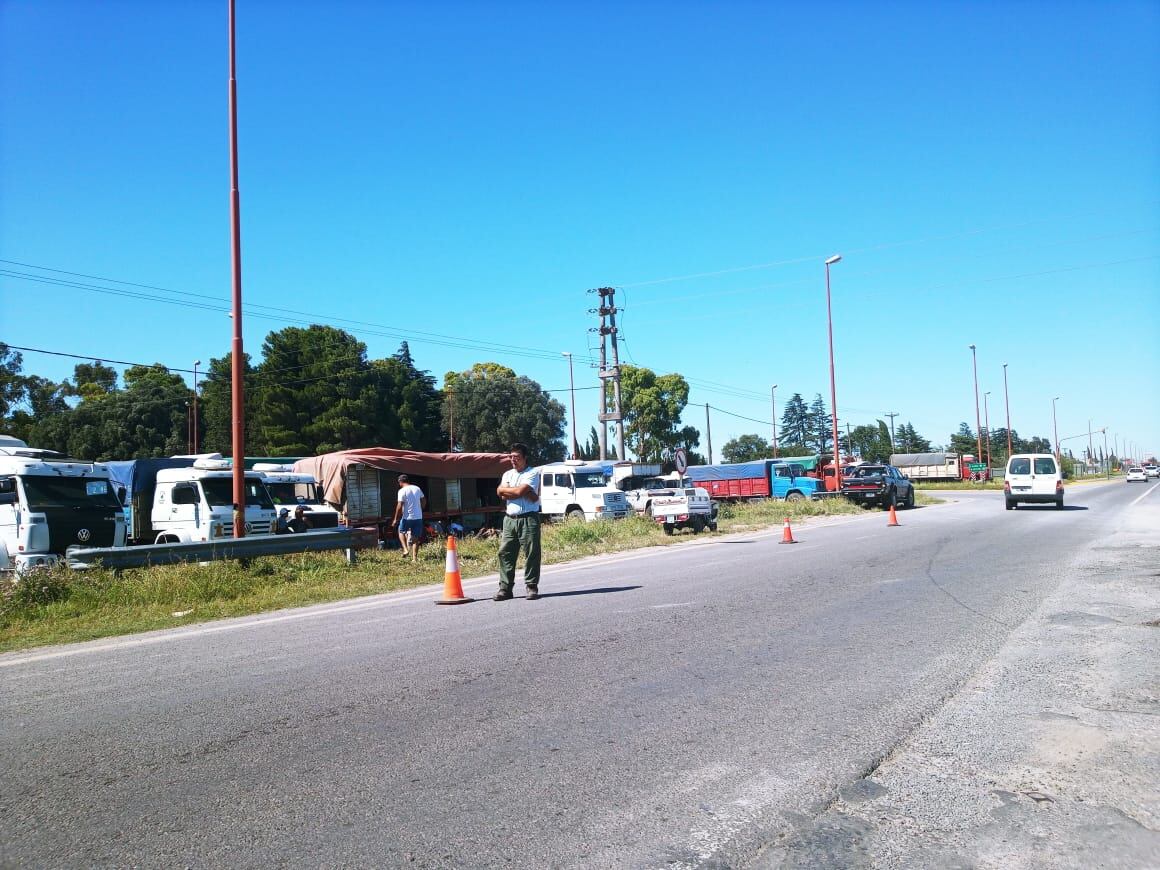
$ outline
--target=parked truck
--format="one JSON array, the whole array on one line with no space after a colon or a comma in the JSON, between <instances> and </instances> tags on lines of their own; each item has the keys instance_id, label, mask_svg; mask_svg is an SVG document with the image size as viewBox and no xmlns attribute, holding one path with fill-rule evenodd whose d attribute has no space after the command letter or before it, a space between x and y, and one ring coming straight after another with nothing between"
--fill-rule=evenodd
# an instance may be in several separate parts
<instances>
[{"instance_id":1,"label":"parked truck","mask_svg":"<svg viewBox=\"0 0 1160 870\"><path fill-rule=\"evenodd\" d=\"M123 507L129 545L205 541L233 536L233 473L231 460L218 458L171 457L110 462L106 464ZM245 491L244 521L247 535L271 534L274 528L276 510L260 472L246 470L244 479Z\"/></svg>"},{"instance_id":2,"label":"parked truck","mask_svg":"<svg viewBox=\"0 0 1160 870\"><path fill-rule=\"evenodd\" d=\"M308 473L294 471L292 463L262 463L253 464L252 470L261 473L272 500L280 511L284 506L292 510L299 506L303 507L310 529L337 528L340 518L337 510L323 501L321 486L315 477Z\"/></svg>"},{"instance_id":3,"label":"parked truck","mask_svg":"<svg viewBox=\"0 0 1160 870\"><path fill-rule=\"evenodd\" d=\"M696 534L706 528L716 532L717 524L717 504L711 499L707 490L694 484L691 478L672 474L665 476L642 477L635 475L623 478L620 483L630 507L639 514L645 515L662 525L665 533L672 535L675 530L689 528ZM624 489L628 486L636 487L631 489Z\"/></svg>"},{"instance_id":4,"label":"parked truck","mask_svg":"<svg viewBox=\"0 0 1160 870\"><path fill-rule=\"evenodd\" d=\"M711 465L691 466L687 469L687 475L695 485L704 488L714 500L742 501L774 498L792 501L816 497L823 486L819 480L808 475L801 464L769 459L762 459L749 462Z\"/></svg>"},{"instance_id":5,"label":"parked truck","mask_svg":"<svg viewBox=\"0 0 1160 870\"><path fill-rule=\"evenodd\" d=\"M341 451L302 459L294 463L294 471L311 475L320 483L324 503L337 510L343 523L354 527L375 529L381 540L390 540L393 533L392 522L397 502L399 473L403 473L424 492L428 502L423 517L430 522L454 521L471 531L499 525L506 506L496 493L500 478L512 465L508 453L431 453L382 447Z\"/></svg>"},{"instance_id":6,"label":"parked truck","mask_svg":"<svg viewBox=\"0 0 1160 870\"><path fill-rule=\"evenodd\" d=\"M104 464L71 458L54 451L31 448L21 439L0 435L0 570L20 572L57 563L71 546L87 547L124 546L126 529L109 472Z\"/></svg>"},{"instance_id":7,"label":"parked truck","mask_svg":"<svg viewBox=\"0 0 1160 870\"><path fill-rule=\"evenodd\" d=\"M911 481L938 481L947 482L990 479L990 469L972 472L969 466L977 461L972 454L945 453L929 452L931 453L899 454L891 455L889 464L896 468Z\"/></svg>"},{"instance_id":8,"label":"parked truck","mask_svg":"<svg viewBox=\"0 0 1160 870\"><path fill-rule=\"evenodd\" d=\"M630 509L624 493L611 484L609 469L601 464L584 463L578 459L541 466L541 489L540 493L541 513L553 519L583 519L587 521L602 519L621 519L629 515Z\"/></svg>"}]
</instances>

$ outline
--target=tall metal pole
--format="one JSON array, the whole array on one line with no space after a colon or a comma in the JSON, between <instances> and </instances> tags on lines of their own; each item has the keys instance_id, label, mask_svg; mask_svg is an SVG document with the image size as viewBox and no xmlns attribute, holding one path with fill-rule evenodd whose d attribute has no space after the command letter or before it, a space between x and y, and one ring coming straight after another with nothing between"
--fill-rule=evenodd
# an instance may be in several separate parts
<instances>
[{"instance_id":1,"label":"tall metal pole","mask_svg":"<svg viewBox=\"0 0 1160 870\"><path fill-rule=\"evenodd\" d=\"M1100 431L1102 431L1104 443L1104 458L1106 477L1110 480L1111 462L1111 457L1108 452L1108 448L1106 436L1106 426Z\"/></svg>"},{"instance_id":2,"label":"tall metal pole","mask_svg":"<svg viewBox=\"0 0 1160 870\"><path fill-rule=\"evenodd\" d=\"M977 426L977 438L978 452L976 461L983 460L981 427L977 371L976 345L972 344L968 346L972 351L972 356L974 376L974 380Z\"/></svg>"},{"instance_id":3,"label":"tall metal pole","mask_svg":"<svg viewBox=\"0 0 1160 870\"><path fill-rule=\"evenodd\" d=\"M1089 418L1088 424L1089 446L1088 454L1089 464L1094 458L1092 439L1091 419Z\"/></svg>"},{"instance_id":4,"label":"tall metal pole","mask_svg":"<svg viewBox=\"0 0 1160 870\"><path fill-rule=\"evenodd\" d=\"M840 491L841 485L841 466L838 434L836 392L836 385L833 344L832 309L830 282L830 266L841 260L841 255L835 255L825 260L827 311L829 346L831 390L832 427L834 478L834 492Z\"/></svg>"},{"instance_id":5,"label":"tall metal pole","mask_svg":"<svg viewBox=\"0 0 1160 870\"><path fill-rule=\"evenodd\" d=\"M1054 397L1052 401L1053 417L1053 429L1055 444L1055 452L1057 463L1061 463L1061 456L1060 445L1058 437L1056 407L1056 403L1060 397Z\"/></svg>"},{"instance_id":6,"label":"tall metal pole","mask_svg":"<svg viewBox=\"0 0 1160 870\"><path fill-rule=\"evenodd\" d=\"M709 409L709 404L705 403L706 425L706 434L708 458L708 464L713 464L713 455L711 437Z\"/></svg>"},{"instance_id":7,"label":"tall metal pole","mask_svg":"<svg viewBox=\"0 0 1160 870\"><path fill-rule=\"evenodd\" d=\"M896 450L895 441L895 427L894 420L896 416L900 416L898 412L884 412L884 415L890 417L891 423L890 433L891 443L891 451L893 454Z\"/></svg>"},{"instance_id":8,"label":"tall metal pole","mask_svg":"<svg viewBox=\"0 0 1160 870\"><path fill-rule=\"evenodd\" d=\"M572 353L568 352L562 352L562 355L566 357L568 361L570 378L571 412L572 446L571 459L578 459L578 447L576 417L575 400L575 389L574 382Z\"/></svg>"},{"instance_id":9,"label":"tall metal pole","mask_svg":"<svg viewBox=\"0 0 1160 870\"><path fill-rule=\"evenodd\" d=\"M193 371L193 394L192 407L193 411L192 432L192 446L191 453L195 454L198 452L199 444L198 412L197 408L198 392L198 371L201 361L195 359Z\"/></svg>"},{"instance_id":10,"label":"tall metal pole","mask_svg":"<svg viewBox=\"0 0 1160 870\"><path fill-rule=\"evenodd\" d=\"M454 452L454 392L452 387L448 386L447 390L448 398L449 422L449 452Z\"/></svg>"},{"instance_id":11,"label":"tall metal pole","mask_svg":"<svg viewBox=\"0 0 1160 870\"><path fill-rule=\"evenodd\" d=\"M772 440L773 458L778 458L777 424L776 417L776 408L775 391L778 385L774 384L771 388L772 424Z\"/></svg>"},{"instance_id":12,"label":"tall metal pole","mask_svg":"<svg viewBox=\"0 0 1160 870\"><path fill-rule=\"evenodd\" d=\"M238 176L237 108L235 15L235 0L229 0L229 103L230 125L231 211L232 297L233 336L231 353L232 433L234 524L234 537L241 538L245 536L245 496L244 459L245 455L244 424L241 255L240 226L240 198Z\"/></svg>"},{"instance_id":13,"label":"tall metal pole","mask_svg":"<svg viewBox=\"0 0 1160 870\"><path fill-rule=\"evenodd\" d=\"M1008 448L1007 456L1010 457L1013 451L1012 446L1012 439L1010 417L1009 409L1008 388L1007 371L1008 363L1003 363L1004 387L1006 414L1007 444Z\"/></svg>"},{"instance_id":14,"label":"tall metal pole","mask_svg":"<svg viewBox=\"0 0 1160 870\"><path fill-rule=\"evenodd\" d=\"M987 433L987 451L986 455L987 463L987 476L989 477L992 466L991 435L991 431L989 425L989 415L987 398L990 394L990 390L984 393L984 422Z\"/></svg>"}]
</instances>

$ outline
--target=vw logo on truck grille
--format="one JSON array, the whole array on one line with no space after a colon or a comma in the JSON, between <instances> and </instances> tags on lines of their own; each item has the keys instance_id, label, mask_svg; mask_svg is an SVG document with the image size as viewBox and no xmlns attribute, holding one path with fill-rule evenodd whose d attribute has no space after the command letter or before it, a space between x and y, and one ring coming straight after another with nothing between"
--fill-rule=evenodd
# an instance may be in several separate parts
<instances>
[{"instance_id":1,"label":"vw logo on truck grille","mask_svg":"<svg viewBox=\"0 0 1160 870\"><path fill-rule=\"evenodd\" d=\"M245 532L248 534L252 533L253 527L251 522L246 522L244 525Z\"/></svg>"},{"instance_id":2,"label":"vw logo on truck grille","mask_svg":"<svg viewBox=\"0 0 1160 870\"><path fill-rule=\"evenodd\" d=\"M85 528L80 528L77 533L77 538L80 542L85 543L89 541L91 537L91 533L89 529Z\"/></svg>"}]
</instances>

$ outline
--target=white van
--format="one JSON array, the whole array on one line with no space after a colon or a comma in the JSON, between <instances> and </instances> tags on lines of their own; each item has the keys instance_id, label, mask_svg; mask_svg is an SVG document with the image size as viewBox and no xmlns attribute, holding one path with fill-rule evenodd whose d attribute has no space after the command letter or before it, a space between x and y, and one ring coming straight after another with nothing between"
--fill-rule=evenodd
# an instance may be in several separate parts
<instances>
[{"instance_id":1,"label":"white van","mask_svg":"<svg viewBox=\"0 0 1160 870\"><path fill-rule=\"evenodd\" d=\"M1061 470L1054 456L1050 454L1014 454L1008 460L1004 479L1005 505L1007 510L1014 510L1018 503L1054 503L1057 509L1064 509L1064 489Z\"/></svg>"}]
</instances>

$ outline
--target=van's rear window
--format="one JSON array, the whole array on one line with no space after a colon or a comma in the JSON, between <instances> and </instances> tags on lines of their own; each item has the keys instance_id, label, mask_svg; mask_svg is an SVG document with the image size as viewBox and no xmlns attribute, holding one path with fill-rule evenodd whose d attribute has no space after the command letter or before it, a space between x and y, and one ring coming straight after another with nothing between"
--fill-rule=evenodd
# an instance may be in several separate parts
<instances>
[{"instance_id":1,"label":"van's rear window","mask_svg":"<svg viewBox=\"0 0 1160 870\"><path fill-rule=\"evenodd\" d=\"M1010 473L1012 474L1023 475L1030 474L1030 459L1012 459L1010 465Z\"/></svg>"},{"instance_id":2,"label":"van's rear window","mask_svg":"<svg viewBox=\"0 0 1160 870\"><path fill-rule=\"evenodd\" d=\"M1056 474L1056 467L1054 459L1049 457L1043 458L1036 458L1034 462L1036 474Z\"/></svg>"}]
</instances>

